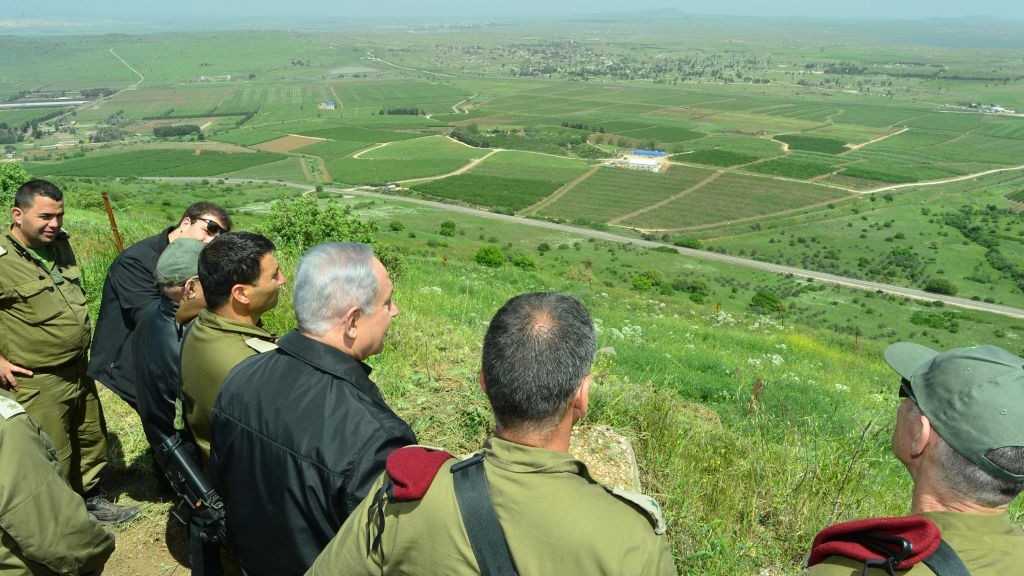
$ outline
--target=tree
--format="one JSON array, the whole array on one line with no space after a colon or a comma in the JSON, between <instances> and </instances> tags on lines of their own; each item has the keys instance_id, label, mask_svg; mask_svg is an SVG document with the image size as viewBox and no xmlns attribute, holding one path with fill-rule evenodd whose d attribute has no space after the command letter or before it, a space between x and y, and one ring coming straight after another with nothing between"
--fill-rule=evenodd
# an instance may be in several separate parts
<instances>
[{"instance_id":1,"label":"tree","mask_svg":"<svg viewBox=\"0 0 1024 576\"><path fill-rule=\"evenodd\" d=\"M29 175L19 163L14 162L0 163L0 209L8 210L14 205L14 195L18 188L30 179Z\"/></svg>"},{"instance_id":2,"label":"tree","mask_svg":"<svg viewBox=\"0 0 1024 576\"><path fill-rule=\"evenodd\" d=\"M267 221L260 230L273 240L280 250L298 255L316 245L326 242L358 242L373 246L375 254L388 270L392 278L398 278L404 266L402 255L394 247L378 243L376 239L377 228L375 223L361 220L348 208L343 209L332 200L321 205L314 196L301 196L297 198L276 202Z\"/></svg>"},{"instance_id":3,"label":"tree","mask_svg":"<svg viewBox=\"0 0 1024 576\"><path fill-rule=\"evenodd\" d=\"M765 289L759 289L751 299L749 306L752 311L762 314L780 314L784 312L786 308L782 299L774 293Z\"/></svg>"},{"instance_id":4,"label":"tree","mask_svg":"<svg viewBox=\"0 0 1024 576\"><path fill-rule=\"evenodd\" d=\"M958 290L956 286L950 280L943 278L934 277L928 279L924 286L924 291L932 293L952 296L957 294Z\"/></svg>"},{"instance_id":5,"label":"tree","mask_svg":"<svg viewBox=\"0 0 1024 576\"><path fill-rule=\"evenodd\" d=\"M498 268L503 266L506 260L505 256L498 246L484 246L475 253L474 260L480 265L492 268Z\"/></svg>"}]
</instances>

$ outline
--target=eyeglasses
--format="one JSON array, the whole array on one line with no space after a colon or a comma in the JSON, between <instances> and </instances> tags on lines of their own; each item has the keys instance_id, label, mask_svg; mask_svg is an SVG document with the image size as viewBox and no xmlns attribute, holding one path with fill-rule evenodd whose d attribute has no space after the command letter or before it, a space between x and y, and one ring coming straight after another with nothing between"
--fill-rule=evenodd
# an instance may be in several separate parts
<instances>
[{"instance_id":1,"label":"eyeglasses","mask_svg":"<svg viewBox=\"0 0 1024 576\"><path fill-rule=\"evenodd\" d=\"M206 226L205 229L210 235L215 237L228 231L216 221L208 218L199 217L195 219L199 221L205 222Z\"/></svg>"},{"instance_id":2,"label":"eyeglasses","mask_svg":"<svg viewBox=\"0 0 1024 576\"><path fill-rule=\"evenodd\" d=\"M901 378L901 382L898 394L900 398L908 398L916 402L916 397L911 386L911 382L905 378Z\"/></svg>"}]
</instances>

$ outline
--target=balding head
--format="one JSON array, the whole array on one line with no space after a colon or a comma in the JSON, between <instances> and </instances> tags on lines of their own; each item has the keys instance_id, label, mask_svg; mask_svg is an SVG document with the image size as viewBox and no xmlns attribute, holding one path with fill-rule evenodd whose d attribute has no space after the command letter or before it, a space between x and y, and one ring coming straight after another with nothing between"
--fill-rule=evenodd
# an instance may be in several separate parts
<instances>
[{"instance_id":1,"label":"balding head","mask_svg":"<svg viewBox=\"0 0 1024 576\"><path fill-rule=\"evenodd\" d=\"M570 296L553 293L530 293L513 297L497 312L490 324L484 341L482 374L487 394L499 426L506 429L525 428L542 428L560 419L585 378L589 374L596 350L596 337L589 314L580 302Z\"/></svg>"}]
</instances>

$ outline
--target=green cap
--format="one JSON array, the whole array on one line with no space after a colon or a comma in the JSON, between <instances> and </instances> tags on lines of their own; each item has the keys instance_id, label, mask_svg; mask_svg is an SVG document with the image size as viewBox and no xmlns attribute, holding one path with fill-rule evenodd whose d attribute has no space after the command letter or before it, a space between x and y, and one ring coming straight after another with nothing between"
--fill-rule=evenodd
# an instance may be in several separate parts
<instances>
[{"instance_id":1,"label":"green cap","mask_svg":"<svg viewBox=\"0 0 1024 576\"><path fill-rule=\"evenodd\" d=\"M913 343L903 342L890 345L885 352L885 359L891 367L910 383L915 402L942 438L960 454L996 478L1024 481L1024 474L1016 474L989 460L988 455L991 450L1009 447L1024 447L1024 359L997 346L980 346L953 349L942 353Z\"/></svg>"},{"instance_id":2,"label":"green cap","mask_svg":"<svg viewBox=\"0 0 1024 576\"><path fill-rule=\"evenodd\" d=\"M190 278L197 275L199 255L205 245L198 240L187 238L179 238L168 246L163 252L157 262L155 276L157 283L163 285L180 285Z\"/></svg>"}]
</instances>

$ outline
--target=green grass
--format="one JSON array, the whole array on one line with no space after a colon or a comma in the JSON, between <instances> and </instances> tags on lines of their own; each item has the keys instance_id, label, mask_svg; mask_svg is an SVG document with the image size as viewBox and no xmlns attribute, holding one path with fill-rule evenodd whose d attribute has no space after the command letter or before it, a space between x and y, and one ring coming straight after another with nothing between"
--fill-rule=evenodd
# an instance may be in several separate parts
<instances>
[{"instance_id":1,"label":"green grass","mask_svg":"<svg viewBox=\"0 0 1024 576\"><path fill-rule=\"evenodd\" d=\"M732 174L727 174L715 181L714 186L707 186L671 202L658 210L647 212L629 220L627 224L644 228L669 229L708 225L739 219L746 219L847 197L847 193L834 189L821 186Z\"/></svg>"},{"instance_id":2,"label":"green grass","mask_svg":"<svg viewBox=\"0 0 1024 576\"><path fill-rule=\"evenodd\" d=\"M234 154L206 151L199 155L189 150L170 150L159 149L90 156L53 163L30 163L25 166L31 173L46 176L211 176L232 172L275 161L281 158L279 154L259 153L242 153Z\"/></svg>"},{"instance_id":3,"label":"green grass","mask_svg":"<svg viewBox=\"0 0 1024 576\"><path fill-rule=\"evenodd\" d=\"M482 175L472 172L414 186L414 191L438 198L458 201L508 212L518 211L531 205L558 189L560 183L542 180Z\"/></svg>"},{"instance_id":4,"label":"green grass","mask_svg":"<svg viewBox=\"0 0 1024 576\"><path fill-rule=\"evenodd\" d=\"M666 144L697 139L702 137L706 134L685 128L669 126L655 126L644 128L616 132L619 134L631 138L640 140Z\"/></svg>"},{"instance_id":5,"label":"green grass","mask_svg":"<svg viewBox=\"0 0 1024 576\"><path fill-rule=\"evenodd\" d=\"M825 153L830 154L836 154L847 151L846 143L839 140L793 134L777 135L774 139L788 143L791 149Z\"/></svg>"},{"instance_id":6,"label":"green grass","mask_svg":"<svg viewBox=\"0 0 1024 576\"><path fill-rule=\"evenodd\" d=\"M744 168L751 171L769 175L800 179L808 179L827 174L837 170L837 164L828 162L809 159L801 159L790 157L785 157L752 165Z\"/></svg>"},{"instance_id":7,"label":"green grass","mask_svg":"<svg viewBox=\"0 0 1024 576\"><path fill-rule=\"evenodd\" d=\"M301 182L306 182L306 177L301 165L304 160L301 158L286 158L275 162L270 162L246 168L233 172L225 173L224 176L238 178L275 179L280 179Z\"/></svg>"},{"instance_id":8,"label":"green grass","mask_svg":"<svg viewBox=\"0 0 1024 576\"><path fill-rule=\"evenodd\" d=\"M680 154L673 155L671 159L683 162L725 167L729 167L756 161L760 157L752 155L721 149L706 149Z\"/></svg>"},{"instance_id":9,"label":"green grass","mask_svg":"<svg viewBox=\"0 0 1024 576\"><path fill-rule=\"evenodd\" d=\"M651 173L618 168L603 167L552 204L541 210L540 215L573 221L594 222L605 222L651 205L689 188L712 174L708 170L674 165L667 173Z\"/></svg>"},{"instance_id":10,"label":"green grass","mask_svg":"<svg viewBox=\"0 0 1024 576\"><path fill-rule=\"evenodd\" d=\"M487 152L464 146L441 136L431 137L399 142L371 151L358 158L342 158L326 159L327 167L336 182L351 184L379 184L403 180L443 175L457 170L473 159L483 156Z\"/></svg>"},{"instance_id":11,"label":"green grass","mask_svg":"<svg viewBox=\"0 0 1024 576\"><path fill-rule=\"evenodd\" d=\"M361 142L369 144L399 141L423 136L423 134L375 129L357 126L344 126L338 127L298 132L302 135L333 140L351 142Z\"/></svg>"}]
</instances>

